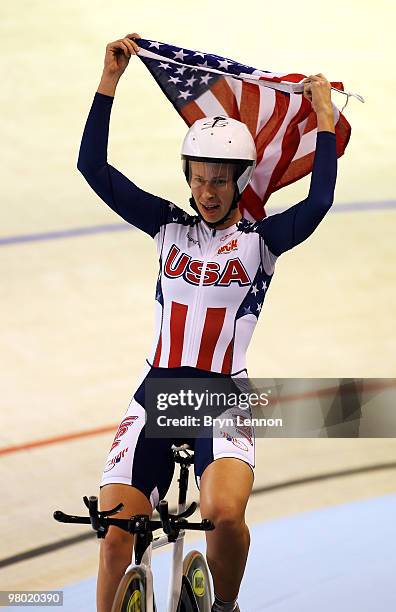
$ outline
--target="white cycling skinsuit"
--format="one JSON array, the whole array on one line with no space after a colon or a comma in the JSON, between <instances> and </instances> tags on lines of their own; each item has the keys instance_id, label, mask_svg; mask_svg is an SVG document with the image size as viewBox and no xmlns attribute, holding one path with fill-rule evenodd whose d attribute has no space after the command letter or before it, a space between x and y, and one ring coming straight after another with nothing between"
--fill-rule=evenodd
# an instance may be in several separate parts
<instances>
[{"instance_id":1,"label":"white cycling skinsuit","mask_svg":"<svg viewBox=\"0 0 396 612\"><path fill-rule=\"evenodd\" d=\"M97 93L86 124L81 145L78 167L92 188L111 208L127 221L152 237L156 242L160 268L156 288L156 327L153 347L135 393L121 423L106 462L101 484L116 483L130 484L142 490L155 506L165 495L172 479L174 466L171 449L172 439L145 438L145 419L150 407L145 405L144 383L148 378L247 377L246 352L272 278L277 256L304 241L314 230L332 205L337 169L336 140L334 132L319 131L309 194L306 199L285 211L256 222L251 222L243 218L236 224L224 229L212 229L200 217L190 215L171 202L143 191L107 162L107 146L110 116L113 98ZM207 465L219 457L236 457L254 467L254 431L224 431L220 429L212 438L188 440L194 447L197 484Z\"/></svg>"}]
</instances>

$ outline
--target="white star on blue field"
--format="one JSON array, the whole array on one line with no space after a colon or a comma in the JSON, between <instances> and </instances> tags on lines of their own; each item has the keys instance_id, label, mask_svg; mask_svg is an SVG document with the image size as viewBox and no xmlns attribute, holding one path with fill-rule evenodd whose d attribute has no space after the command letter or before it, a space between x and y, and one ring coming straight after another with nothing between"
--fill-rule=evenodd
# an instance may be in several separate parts
<instances>
[{"instance_id":1,"label":"white star on blue field","mask_svg":"<svg viewBox=\"0 0 396 612\"><path fill-rule=\"evenodd\" d=\"M159 55L156 59L139 56L161 87L164 92L179 111L186 104L194 100L211 88L217 81L227 75L238 76L242 73L252 74L256 69L251 67L217 55L185 49L163 43L143 39L139 39L138 43L141 48ZM211 70L221 71L220 74Z\"/></svg>"}]
</instances>

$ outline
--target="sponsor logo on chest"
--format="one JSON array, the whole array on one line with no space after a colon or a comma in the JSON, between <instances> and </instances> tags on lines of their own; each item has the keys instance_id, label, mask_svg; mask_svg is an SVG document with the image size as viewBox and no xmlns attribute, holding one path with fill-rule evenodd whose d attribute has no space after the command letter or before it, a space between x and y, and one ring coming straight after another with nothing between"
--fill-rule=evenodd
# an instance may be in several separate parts
<instances>
[{"instance_id":1,"label":"sponsor logo on chest","mask_svg":"<svg viewBox=\"0 0 396 612\"><path fill-rule=\"evenodd\" d=\"M237 245L237 239L232 239L226 244L222 246L218 249L217 254L229 253L230 251L237 250L238 246Z\"/></svg>"}]
</instances>

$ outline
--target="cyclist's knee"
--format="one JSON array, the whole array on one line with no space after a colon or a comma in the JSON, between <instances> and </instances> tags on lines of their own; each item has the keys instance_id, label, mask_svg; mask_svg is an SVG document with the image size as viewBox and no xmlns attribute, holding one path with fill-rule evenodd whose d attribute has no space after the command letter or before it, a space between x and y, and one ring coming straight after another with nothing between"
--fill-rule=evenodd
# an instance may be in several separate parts
<instances>
[{"instance_id":1,"label":"cyclist's knee","mask_svg":"<svg viewBox=\"0 0 396 612\"><path fill-rule=\"evenodd\" d=\"M239 503L226 502L223 500L212 500L211 502L202 504L203 508L201 507L203 517L212 520L215 525L216 530L227 530L232 531L241 529L245 524L244 507L241 507Z\"/></svg>"},{"instance_id":2,"label":"cyclist's knee","mask_svg":"<svg viewBox=\"0 0 396 612\"><path fill-rule=\"evenodd\" d=\"M152 512L151 503L141 491L134 487L128 485L114 484L110 484L101 488L100 503L101 510L108 510L114 507L120 503L124 505L123 509L115 515L115 518L121 518L125 519L137 514L148 514L151 518ZM105 537L101 542L101 554L105 568L112 573L118 573L120 568L125 569L131 562L133 546L133 535L130 534L115 526L110 526Z\"/></svg>"},{"instance_id":3,"label":"cyclist's knee","mask_svg":"<svg viewBox=\"0 0 396 612\"><path fill-rule=\"evenodd\" d=\"M136 487L124 484L118 484L112 483L102 487L100 493L100 504L101 510L106 510L119 504L122 503L124 507L121 511L116 514L117 518L128 518L134 514L148 514L150 517L152 513L152 507L150 501L143 492Z\"/></svg>"},{"instance_id":4,"label":"cyclist's knee","mask_svg":"<svg viewBox=\"0 0 396 612\"><path fill-rule=\"evenodd\" d=\"M116 571L118 574L119 568L126 568L131 562L133 546L133 536L127 533L122 532L118 527L110 526L105 538L101 542L101 551L104 564L107 571L112 572Z\"/></svg>"}]
</instances>

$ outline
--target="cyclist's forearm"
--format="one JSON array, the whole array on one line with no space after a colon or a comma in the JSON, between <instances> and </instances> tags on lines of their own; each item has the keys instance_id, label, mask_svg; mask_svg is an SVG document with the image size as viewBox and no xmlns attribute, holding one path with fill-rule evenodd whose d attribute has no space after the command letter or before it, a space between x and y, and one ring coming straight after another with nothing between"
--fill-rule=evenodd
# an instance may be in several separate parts
<instances>
[{"instance_id":1,"label":"cyclist's forearm","mask_svg":"<svg viewBox=\"0 0 396 612\"><path fill-rule=\"evenodd\" d=\"M330 208L333 202L337 171L336 135L330 131L319 131L317 135L317 141L309 193L306 199L281 213L270 216L259 223L257 231L264 239L268 247L275 255L279 255L299 244L311 235Z\"/></svg>"},{"instance_id":2,"label":"cyclist's forearm","mask_svg":"<svg viewBox=\"0 0 396 612\"><path fill-rule=\"evenodd\" d=\"M318 112L317 115L317 129L318 133L322 131L327 131L335 133L335 129L333 109L331 107L330 109Z\"/></svg>"},{"instance_id":3,"label":"cyclist's forearm","mask_svg":"<svg viewBox=\"0 0 396 612\"><path fill-rule=\"evenodd\" d=\"M79 170L87 179L97 173L105 166L107 166L107 153L110 119L113 102L113 97L100 93L96 93L86 122L80 147L77 166Z\"/></svg>"},{"instance_id":4,"label":"cyclist's forearm","mask_svg":"<svg viewBox=\"0 0 396 612\"><path fill-rule=\"evenodd\" d=\"M337 163L336 136L334 132L328 131L321 131L317 133L317 150L319 146L319 151L316 151L314 161L308 197L307 199L311 202L313 207L323 209L325 213L333 203L337 172Z\"/></svg>"},{"instance_id":5,"label":"cyclist's forearm","mask_svg":"<svg viewBox=\"0 0 396 612\"><path fill-rule=\"evenodd\" d=\"M114 97L119 80L120 77L116 77L108 74L104 71L103 73L98 87L97 92L107 96Z\"/></svg>"}]
</instances>

